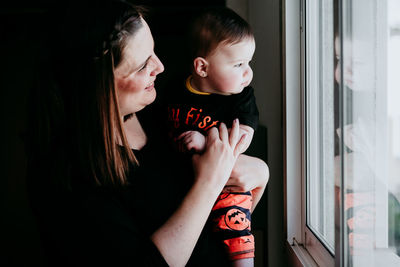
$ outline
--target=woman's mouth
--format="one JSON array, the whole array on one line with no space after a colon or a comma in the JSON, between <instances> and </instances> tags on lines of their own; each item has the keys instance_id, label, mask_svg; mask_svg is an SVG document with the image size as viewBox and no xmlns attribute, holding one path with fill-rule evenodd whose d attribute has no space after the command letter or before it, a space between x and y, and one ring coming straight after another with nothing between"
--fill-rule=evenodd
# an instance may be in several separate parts
<instances>
[{"instance_id":1,"label":"woman's mouth","mask_svg":"<svg viewBox=\"0 0 400 267\"><path fill-rule=\"evenodd\" d=\"M154 82L152 82L144 89L147 90L152 90L154 87Z\"/></svg>"}]
</instances>

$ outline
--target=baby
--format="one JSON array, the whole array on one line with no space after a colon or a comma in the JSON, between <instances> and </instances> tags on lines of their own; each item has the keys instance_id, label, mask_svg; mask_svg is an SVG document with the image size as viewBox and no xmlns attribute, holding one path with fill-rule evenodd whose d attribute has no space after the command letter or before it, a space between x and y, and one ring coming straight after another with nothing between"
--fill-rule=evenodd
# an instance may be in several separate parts
<instances>
[{"instance_id":1,"label":"baby","mask_svg":"<svg viewBox=\"0 0 400 267\"><path fill-rule=\"evenodd\" d=\"M258 124L258 111L253 90L249 85L253 77L253 73L249 63L252 59L255 49L255 42L253 33L248 23L232 10L227 8L207 10L195 19L190 32L190 43L192 66L191 73L182 84L181 88L171 93L168 97L168 126L170 137L181 151L196 153L202 153L205 145L205 136L211 127L216 127L222 122L230 128L234 119L238 119L240 124L240 134L244 136L245 145L241 153L245 152L250 144L255 130ZM254 250L254 238L250 231L252 199L252 192L230 192L221 194L214 206L210 217L216 234L220 237L234 266L253 266Z\"/></svg>"}]
</instances>

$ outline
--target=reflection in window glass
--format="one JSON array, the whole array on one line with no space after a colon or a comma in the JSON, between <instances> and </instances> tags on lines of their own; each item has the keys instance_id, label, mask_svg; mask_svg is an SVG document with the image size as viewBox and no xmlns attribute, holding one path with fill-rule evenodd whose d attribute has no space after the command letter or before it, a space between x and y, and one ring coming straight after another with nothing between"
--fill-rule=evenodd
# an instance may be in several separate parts
<instances>
[{"instance_id":1,"label":"reflection in window glass","mask_svg":"<svg viewBox=\"0 0 400 267\"><path fill-rule=\"evenodd\" d=\"M333 17L334 13L333 6L340 1L334 0L310 0L306 2L305 75L305 122L306 182L306 225L333 255L335 246L334 222L339 223L339 212L335 219L334 202L344 215L342 228L343 238L340 245L344 248L342 258L345 266L400 266L400 74L400 0L340 0L342 9L339 16L341 29L334 28Z\"/></svg>"},{"instance_id":2,"label":"reflection in window glass","mask_svg":"<svg viewBox=\"0 0 400 267\"><path fill-rule=\"evenodd\" d=\"M388 163L388 186L390 190L388 202L389 216L388 220L389 226L389 248L398 255L400 256L400 169L400 107L399 103L400 97L400 77L399 73L400 69L400 0L390 0L388 3L388 29L389 33L388 46L388 95L387 99L388 103L387 107L388 131L388 149L387 153Z\"/></svg>"},{"instance_id":3,"label":"reflection in window glass","mask_svg":"<svg viewBox=\"0 0 400 267\"><path fill-rule=\"evenodd\" d=\"M400 98L399 62L400 36L400 5L398 0L343 0L342 21L342 37L338 42L336 53L342 62L338 66L336 78L341 92L340 102L342 126L336 130L336 136L342 148L341 159L343 163L344 199L341 207L344 211L345 231L345 266L400 266L400 164L399 148L400 108L399 102Z\"/></svg>"}]
</instances>

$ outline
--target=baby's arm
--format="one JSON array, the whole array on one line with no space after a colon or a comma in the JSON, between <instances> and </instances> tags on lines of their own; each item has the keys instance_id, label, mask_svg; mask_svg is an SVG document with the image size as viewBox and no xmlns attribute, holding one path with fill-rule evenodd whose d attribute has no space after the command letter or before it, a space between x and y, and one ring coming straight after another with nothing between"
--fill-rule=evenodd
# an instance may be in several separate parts
<instances>
[{"instance_id":1,"label":"baby's arm","mask_svg":"<svg viewBox=\"0 0 400 267\"><path fill-rule=\"evenodd\" d=\"M205 147L205 136L200 133L201 132L195 131L186 131L179 136L176 141L178 142L180 151L186 152L193 151L197 153L202 153Z\"/></svg>"},{"instance_id":2,"label":"baby's arm","mask_svg":"<svg viewBox=\"0 0 400 267\"><path fill-rule=\"evenodd\" d=\"M189 151L193 151L197 153L203 152L205 145L205 136L197 131L186 131L179 136L176 140L178 142L180 151L188 152ZM254 129L251 127L240 123L239 132L239 136L246 134L244 141L243 149L241 149L240 154L244 153L248 148L251 143L254 133Z\"/></svg>"}]
</instances>

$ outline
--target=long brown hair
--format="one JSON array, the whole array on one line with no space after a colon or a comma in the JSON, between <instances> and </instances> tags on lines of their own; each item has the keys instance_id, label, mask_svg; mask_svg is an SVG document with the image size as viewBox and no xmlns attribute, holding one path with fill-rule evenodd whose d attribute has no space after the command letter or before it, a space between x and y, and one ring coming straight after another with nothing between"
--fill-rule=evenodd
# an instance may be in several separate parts
<instances>
[{"instance_id":1,"label":"long brown hair","mask_svg":"<svg viewBox=\"0 0 400 267\"><path fill-rule=\"evenodd\" d=\"M114 184L118 183L125 184L129 163L132 162L138 164L138 162L128 143L123 129L121 115L119 111L117 99L118 99L114 81L114 69L118 66L121 61L126 43L128 38L133 36L143 25L141 20L145 10L141 7L125 4L127 7L117 18L112 32L107 40L103 42L103 48L100 55L96 55L94 59L97 67L96 71L99 75L95 77L97 81L97 93L98 109L100 121L98 126L102 129L102 138L98 147L93 147L89 150L89 154L92 172L98 184L109 182Z\"/></svg>"},{"instance_id":2,"label":"long brown hair","mask_svg":"<svg viewBox=\"0 0 400 267\"><path fill-rule=\"evenodd\" d=\"M58 30L59 35L48 39L52 52L38 80L38 89L31 95L30 122L28 129L35 129L36 134L29 133L28 150L28 158L31 169L41 166L40 171L45 171L53 182L71 186L76 182L80 183L84 180L90 184L104 185L111 184L116 185L126 184L129 165L138 163L134 154L130 148L124 133L121 115L118 108L117 93L114 83L114 70L122 60L127 39L133 36L142 26L142 18L146 9L121 1L102 1L93 5L75 6L67 12L64 21Z\"/></svg>"}]
</instances>

